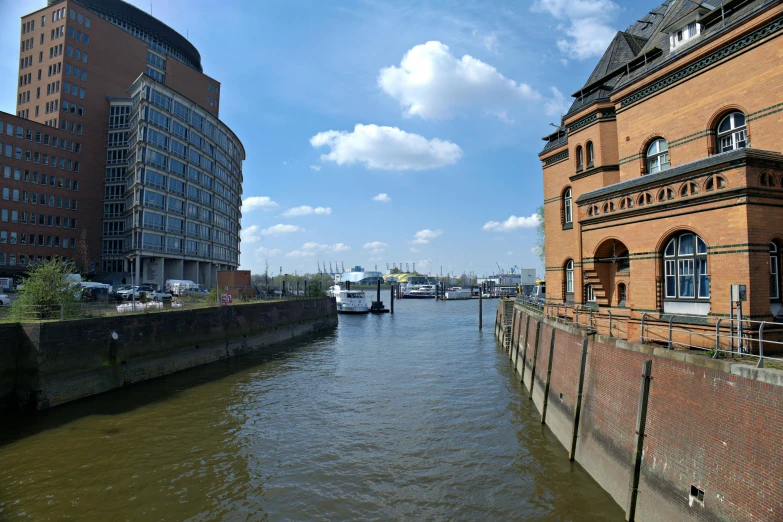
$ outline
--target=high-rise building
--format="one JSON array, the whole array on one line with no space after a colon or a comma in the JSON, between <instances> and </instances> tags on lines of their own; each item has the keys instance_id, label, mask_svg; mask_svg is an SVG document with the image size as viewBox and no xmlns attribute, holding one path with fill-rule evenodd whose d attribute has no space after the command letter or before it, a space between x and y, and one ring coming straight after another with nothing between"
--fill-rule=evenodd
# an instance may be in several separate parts
<instances>
[{"instance_id":1,"label":"high-rise building","mask_svg":"<svg viewBox=\"0 0 783 522\"><path fill-rule=\"evenodd\" d=\"M239 239L244 149L240 141L219 118L221 83L203 73L199 52L188 40L149 14L121 0L48 0L47 6L21 18L20 63L16 116L1 113L0 158L0 274L11 275L22 271L27 264L55 256L73 258L85 271L134 274L137 282L163 284L166 279L192 279L209 286L215 283L218 270L235 270L239 263Z\"/></svg>"}]
</instances>

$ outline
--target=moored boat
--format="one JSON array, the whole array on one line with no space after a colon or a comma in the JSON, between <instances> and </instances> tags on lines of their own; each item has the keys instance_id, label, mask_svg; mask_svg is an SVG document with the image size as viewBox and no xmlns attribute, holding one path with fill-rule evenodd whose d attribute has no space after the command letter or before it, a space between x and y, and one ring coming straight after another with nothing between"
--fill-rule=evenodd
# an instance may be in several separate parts
<instances>
[{"instance_id":1,"label":"moored boat","mask_svg":"<svg viewBox=\"0 0 783 522\"><path fill-rule=\"evenodd\" d=\"M343 289L338 285L334 285L329 289L329 293L336 299L337 308L337 312L341 314L368 314L370 310L367 304L364 292L359 290L349 290Z\"/></svg>"}]
</instances>

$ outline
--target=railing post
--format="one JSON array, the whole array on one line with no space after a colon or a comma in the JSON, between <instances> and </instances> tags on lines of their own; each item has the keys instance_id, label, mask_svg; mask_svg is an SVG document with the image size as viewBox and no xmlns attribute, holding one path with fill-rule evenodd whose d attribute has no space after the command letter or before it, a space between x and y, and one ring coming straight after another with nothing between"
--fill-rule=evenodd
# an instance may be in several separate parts
<instances>
[{"instance_id":1,"label":"railing post","mask_svg":"<svg viewBox=\"0 0 783 522\"><path fill-rule=\"evenodd\" d=\"M593 312L591 309L589 313L590 321L590 325L591 329L595 330L594 323L594 319Z\"/></svg>"},{"instance_id":2,"label":"railing post","mask_svg":"<svg viewBox=\"0 0 783 522\"><path fill-rule=\"evenodd\" d=\"M716 326L716 339L715 352L713 356L713 358L717 358L718 354L720 350L720 326L722 319L722 317L718 319Z\"/></svg>"},{"instance_id":3,"label":"railing post","mask_svg":"<svg viewBox=\"0 0 783 522\"><path fill-rule=\"evenodd\" d=\"M763 361L764 357L763 352L763 347L764 341L763 334L765 323L763 320L759 328L759 361L756 368L764 368L764 364Z\"/></svg>"},{"instance_id":4,"label":"railing post","mask_svg":"<svg viewBox=\"0 0 783 522\"><path fill-rule=\"evenodd\" d=\"M641 320L641 327L640 342L643 344L645 342L644 335L644 324L647 313L643 313Z\"/></svg>"},{"instance_id":5,"label":"railing post","mask_svg":"<svg viewBox=\"0 0 783 522\"><path fill-rule=\"evenodd\" d=\"M668 350L673 348L672 335L672 326L674 315L670 315L669 324L668 346Z\"/></svg>"},{"instance_id":6,"label":"railing post","mask_svg":"<svg viewBox=\"0 0 783 522\"><path fill-rule=\"evenodd\" d=\"M609 317L609 337L613 337L612 332L612 314L610 310L608 311Z\"/></svg>"},{"instance_id":7,"label":"railing post","mask_svg":"<svg viewBox=\"0 0 783 522\"><path fill-rule=\"evenodd\" d=\"M575 321L577 328L579 325L579 311L578 307L575 306L574 308L575 314Z\"/></svg>"}]
</instances>

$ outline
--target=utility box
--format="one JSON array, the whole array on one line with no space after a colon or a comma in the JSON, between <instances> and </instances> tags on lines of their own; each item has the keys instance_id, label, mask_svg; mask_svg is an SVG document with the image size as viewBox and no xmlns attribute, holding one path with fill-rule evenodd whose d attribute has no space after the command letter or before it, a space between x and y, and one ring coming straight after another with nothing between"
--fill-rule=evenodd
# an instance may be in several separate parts
<instances>
[{"instance_id":1,"label":"utility box","mask_svg":"<svg viewBox=\"0 0 783 522\"><path fill-rule=\"evenodd\" d=\"M742 284L731 284L731 298L732 302L743 302L747 301L747 294L746 285Z\"/></svg>"},{"instance_id":2,"label":"utility box","mask_svg":"<svg viewBox=\"0 0 783 522\"><path fill-rule=\"evenodd\" d=\"M219 271L217 274L217 286L220 293L230 295L234 299L240 300L244 297L256 297L256 290L251 283L251 272L248 270L236 270L232 271Z\"/></svg>"}]
</instances>

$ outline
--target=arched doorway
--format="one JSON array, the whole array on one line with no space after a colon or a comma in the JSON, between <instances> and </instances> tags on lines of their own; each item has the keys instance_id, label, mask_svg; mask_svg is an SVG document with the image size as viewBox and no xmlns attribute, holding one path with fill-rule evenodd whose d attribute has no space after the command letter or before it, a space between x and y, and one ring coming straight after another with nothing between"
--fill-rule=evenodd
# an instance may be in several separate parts
<instances>
[{"instance_id":1,"label":"arched doorway","mask_svg":"<svg viewBox=\"0 0 783 522\"><path fill-rule=\"evenodd\" d=\"M621 298L624 302L626 295L619 295L618 288L627 289L630 282L630 260L628 248L622 241L613 238L603 241L596 250L594 256L594 265L592 270L585 270L585 284L589 286L595 303L600 306L618 306Z\"/></svg>"}]
</instances>

